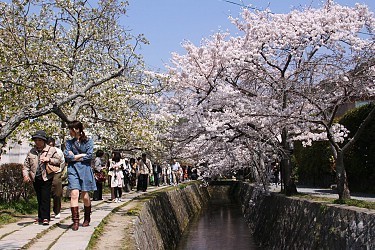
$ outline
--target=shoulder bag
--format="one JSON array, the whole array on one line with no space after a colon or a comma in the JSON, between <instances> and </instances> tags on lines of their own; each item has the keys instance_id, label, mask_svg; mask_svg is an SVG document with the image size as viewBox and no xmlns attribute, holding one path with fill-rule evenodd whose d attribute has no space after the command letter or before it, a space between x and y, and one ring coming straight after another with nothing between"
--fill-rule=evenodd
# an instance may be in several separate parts
<instances>
[{"instance_id":1,"label":"shoulder bag","mask_svg":"<svg viewBox=\"0 0 375 250\"><path fill-rule=\"evenodd\" d=\"M49 162L47 163L46 164L46 170L47 174L51 174L52 173L54 174L60 171L60 166L57 166L53 165ZM51 157L51 158L55 155L56 151L55 151ZM50 148L49 148L46 154L46 157L48 153Z\"/></svg>"}]
</instances>

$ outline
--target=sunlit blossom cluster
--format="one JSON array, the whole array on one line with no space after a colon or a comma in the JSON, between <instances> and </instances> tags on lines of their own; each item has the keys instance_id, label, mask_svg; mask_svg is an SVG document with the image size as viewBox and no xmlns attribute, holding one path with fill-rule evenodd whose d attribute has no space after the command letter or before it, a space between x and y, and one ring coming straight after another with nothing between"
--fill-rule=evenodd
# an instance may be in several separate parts
<instances>
[{"instance_id":1,"label":"sunlit blossom cluster","mask_svg":"<svg viewBox=\"0 0 375 250\"><path fill-rule=\"evenodd\" d=\"M301 10L294 10L287 14L274 14L270 10L260 11L245 8L241 14L241 18L230 18L231 22L241 31L242 35L231 36L227 33L217 33L202 41L199 47L190 42L182 44L186 51L185 55L172 54L169 77L173 94L163 102L167 103L162 112L171 112L180 119L170 131L171 138L176 138L175 155L194 157L205 163L205 171L216 175L225 172L229 169L247 167L264 169L266 164L278 158L287 157L289 149L284 147L294 140L301 140L306 147L314 141L332 138L331 143L338 144L344 142L350 132L341 125L332 122L336 114L337 107L358 97L371 96L374 91L373 66L369 67L374 57L373 31L375 27L374 14L365 6L346 7L328 1L322 8L308 8Z\"/></svg>"}]
</instances>

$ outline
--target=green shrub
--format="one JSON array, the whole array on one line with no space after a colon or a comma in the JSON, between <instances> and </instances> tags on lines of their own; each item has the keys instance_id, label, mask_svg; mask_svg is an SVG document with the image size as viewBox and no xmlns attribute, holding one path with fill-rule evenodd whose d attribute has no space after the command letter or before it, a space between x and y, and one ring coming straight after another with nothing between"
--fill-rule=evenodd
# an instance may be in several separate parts
<instances>
[{"instance_id":1,"label":"green shrub","mask_svg":"<svg viewBox=\"0 0 375 250\"><path fill-rule=\"evenodd\" d=\"M360 192L375 193L375 131L375 121L368 124L356 143L346 153L344 157L344 162L348 178L349 187L352 192ZM302 147L302 144L297 142L294 145L294 154L293 161L297 168L297 173L298 183L302 184L325 187L329 187L329 184L335 183L335 175L331 168L332 164L330 160L332 154L330 146L326 140L322 142L313 142L312 147ZM338 122L344 125L350 132L348 139L352 137L362 122L373 108L375 104L369 104L347 112Z\"/></svg>"},{"instance_id":2,"label":"green shrub","mask_svg":"<svg viewBox=\"0 0 375 250\"><path fill-rule=\"evenodd\" d=\"M34 196L27 201L25 200L15 201L8 203L9 202L1 203L0 204L0 210L3 211L7 211L11 213L20 214L32 214L38 211L37 210L38 205L36 197Z\"/></svg>"},{"instance_id":3,"label":"green shrub","mask_svg":"<svg viewBox=\"0 0 375 250\"><path fill-rule=\"evenodd\" d=\"M363 132L352 148L351 147L344 157L344 161L349 183L350 191L375 193L375 140L374 142L375 134L375 122L372 121L365 127ZM356 109L351 110L342 117L339 122L345 126L350 131L349 138L352 138L360 125L374 107L374 104L369 104Z\"/></svg>"},{"instance_id":4,"label":"green shrub","mask_svg":"<svg viewBox=\"0 0 375 250\"><path fill-rule=\"evenodd\" d=\"M0 204L5 202L9 203L22 200L21 199L28 201L34 194L32 183L25 184L23 181L22 168L22 164L11 163L9 164L2 164L0 167Z\"/></svg>"},{"instance_id":5,"label":"green shrub","mask_svg":"<svg viewBox=\"0 0 375 250\"><path fill-rule=\"evenodd\" d=\"M301 142L294 142L294 153L293 162L297 169L296 172L298 183L301 185L308 185L324 187L329 187L329 185L335 182L335 178L331 166L332 165L330 161L331 153L330 147L328 142L322 141L324 142L313 142L312 146L308 147L303 147Z\"/></svg>"}]
</instances>

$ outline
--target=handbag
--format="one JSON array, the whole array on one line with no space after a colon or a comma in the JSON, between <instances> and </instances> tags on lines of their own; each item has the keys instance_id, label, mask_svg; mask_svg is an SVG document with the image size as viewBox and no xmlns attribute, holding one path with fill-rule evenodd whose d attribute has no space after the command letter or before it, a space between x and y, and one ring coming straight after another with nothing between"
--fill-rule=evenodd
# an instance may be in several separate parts
<instances>
[{"instance_id":1,"label":"handbag","mask_svg":"<svg viewBox=\"0 0 375 250\"><path fill-rule=\"evenodd\" d=\"M99 171L101 172L96 172L94 173L94 177L97 182L104 182L106 181L106 177L103 171Z\"/></svg>"},{"instance_id":2,"label":"handbag","mask_svg":"<svg viewBox=\"0 0 375 250\"><path fill-rule=\"evenodd\" d=\"M56 173L60 171L60 166L56 166L49 163L47 163L46 166L46 170L47 174Z\"/></svg>"},{"instance_id":3,"label":"handbag","mask_svg":"<svg viewBox=\"0 0 375 250\"><path fill-rule=\"evenodd\" d=\"M47 174L51 174L52 173L54 174L60 171L60 166L56 166L51 164L48 162L47 164L46 162L46 167L45 167ZM53 157L54 156L56 152L55 151L51 157ZM49 151L50 148L49 148L46 154L47 155Z\"/></svg>"}]
</instances>

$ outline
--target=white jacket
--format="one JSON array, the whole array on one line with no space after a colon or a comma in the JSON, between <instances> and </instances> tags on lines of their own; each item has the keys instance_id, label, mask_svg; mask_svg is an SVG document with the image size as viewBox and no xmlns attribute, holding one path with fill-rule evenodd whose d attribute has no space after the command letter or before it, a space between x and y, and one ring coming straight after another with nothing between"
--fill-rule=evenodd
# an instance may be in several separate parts
<instances>
[{"instance_id":1,"label":"white jacket","mask_svg":"<svg viewBox=\"0 0 375 250\"><path fill-rule=\"evenodd\" d=\"M124 177L122 169L118 168L112 171L111 186L112 187L123 187L123 181Z\"/></svg>"}]
</instances>

